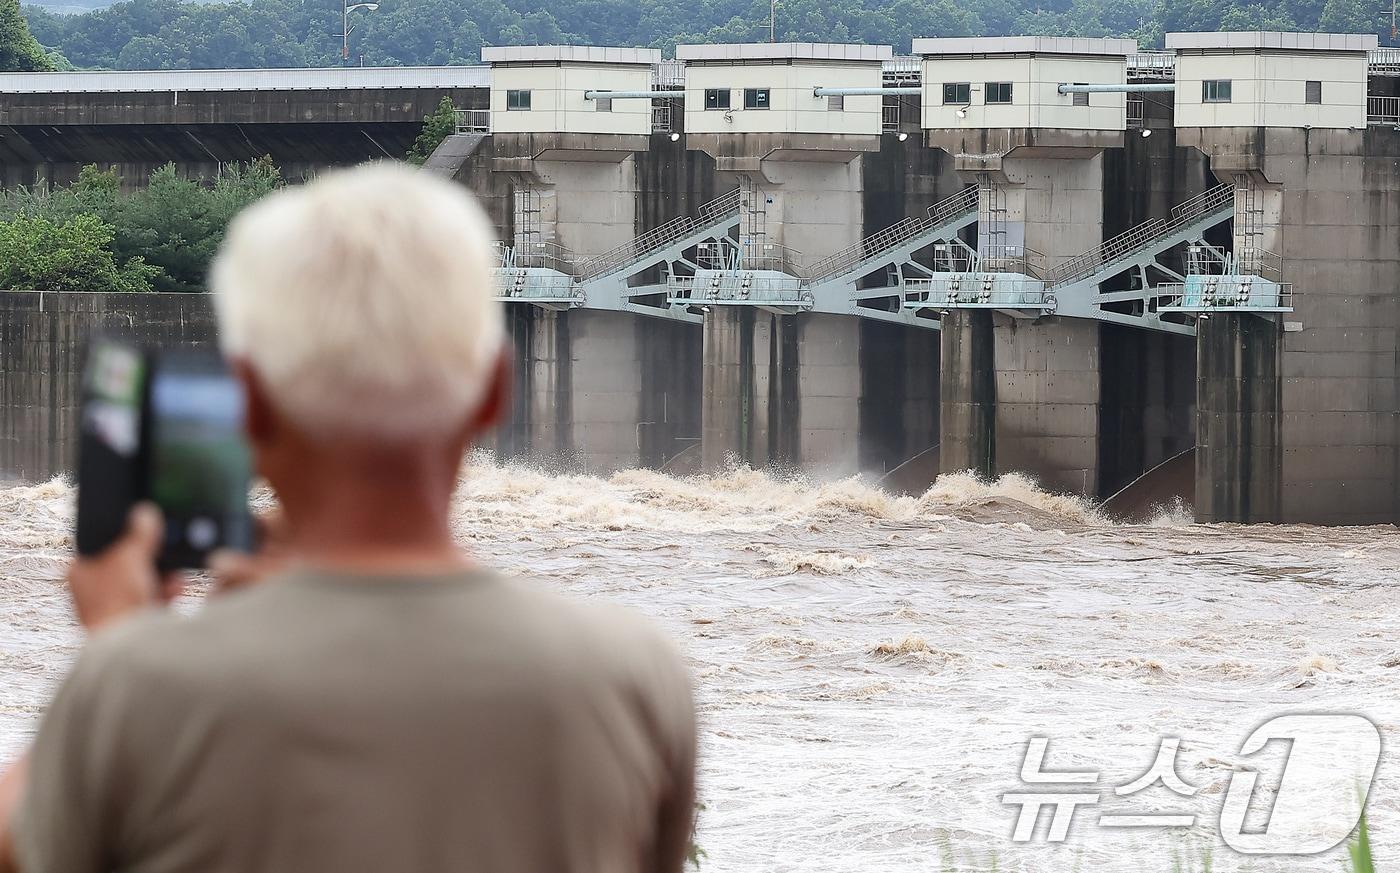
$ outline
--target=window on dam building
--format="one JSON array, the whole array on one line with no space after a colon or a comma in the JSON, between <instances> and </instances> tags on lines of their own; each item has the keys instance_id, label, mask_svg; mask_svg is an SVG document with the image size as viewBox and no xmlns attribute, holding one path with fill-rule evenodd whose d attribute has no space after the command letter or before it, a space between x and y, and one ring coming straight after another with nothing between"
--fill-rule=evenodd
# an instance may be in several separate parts
<instances>
[{"instance_id":1,"label":"window on dam building","mask_svg":"<svg viewBox=\"0 0 1400 873\"><path fill-rule=\"evenodd\" d=\"M844 95L829 95L827 98L827 110L833 112L840 112L844 111Z\"/></svg>"},{"instance_id":2,"label":"window on dam building","mask_svg":"<svg viewBox=\"0 0 1400 873\"><path fill-rule=\"evenodd\" d=\"M971 103L970 94L970 83L963 82L959 83L943 83L943 105L967 105Z\"/></svg>"},{"instance_id":3,"label":"window on dam building","mask_svg":"<svg viewBox=\"0 0 1400 873\"><path fill-rule=\"evenodd\" d=\"M1310 104L1322 104L1322 82L1318 80L1310 80L1305 82L1305 103Z\"/></svg>"},{"instance_id":4,"label":"window on dam building","mask_svg":"<svg viewBox=\"0 0 1400 873\"><path fill-rule=\"evenodd\" d=\"M726 110L731 108L731 91L728 89L707 89L705 92L705 110Z\"/></svg>"},{"instance_id":5,"label":"window on dam building","mask_svg":"<svg viewBox=\"0 0 1400 873\"><path fill-rule=\"evenodd\" d=\"M506 109L512 111L520 110L522 111L531 109L531 90L508 90L506 94Z\"/></svg>"},{"instance_id":6,"label":"window on dam building","mask_svg":"<svg viewBox=\"0 0 1400 873\"><path fill-rule=\"evenodd\" d=\"M1205 80L1202 84L1203 88L1202 97L1203 102L1212 103L1227 103L1232 101L1232 80Z\"/></svg>"},{"instance_id":7,"label":"window on dam building","mask_svg":"<svg viewBox=\"0 0 1400 873\"><path fill-rule=\"evenodd\" d=\"M1008 104L1012 103L1012 83L1008 82L986 82L985 104Z\"/></svg>"},{"instance_id":8,"label":"window on dam building","mask_svg":"<svg viewBox=\"0 0 1400 873\"><path fill-rule=\"evenodd\" d=\"M595 111L600 112L612 112L613 108L612 103L612 97L595 96Z\"/></svg>"},{"instance_id":9,"label":"window on dam building","mask_svg":"<svg viewBox=\"0 0 1400 873\"><path fill-rule=\"evenodd\" d=\"M769 100L770 94L770 89L764 88L749 88L744 90L744 109L768 109L770 104Z\"/></svg>"}]
</instances>

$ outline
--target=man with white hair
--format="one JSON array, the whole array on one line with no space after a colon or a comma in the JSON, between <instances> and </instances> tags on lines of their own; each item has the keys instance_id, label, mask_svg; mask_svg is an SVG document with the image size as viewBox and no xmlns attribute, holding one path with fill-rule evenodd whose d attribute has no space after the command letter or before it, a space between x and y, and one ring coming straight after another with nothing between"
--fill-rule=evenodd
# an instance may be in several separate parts
<instances>
[{"instance_id":1,"label":"man with white hair","mask_svg":"<svg viewBox=\"0 0 1400 873\"><path fill-rule=\"evenodd\" d=\"M286 871L293 873L492 871L523 873L678 871L685 861L693 816L695 725L686 670L672 647L646 623L614 609L573 603L510 581L476 565L450 534L449 504L465 450L502 415L508 376L501 307L493 298L488 220L465 189L399 165L377 164L331 174L264 199L236 219L211 274L224 350L246 391L247 431L257 469L276 491L286 524L279 571L185 616L155 608L171 591L154 570L161 523L153 507L137 507L126 535L102 555L75 561L68 575L78 616L91 637L46 713L31 752L0 781L0 866L25 873Z\"/></svg>"}]
</instances>

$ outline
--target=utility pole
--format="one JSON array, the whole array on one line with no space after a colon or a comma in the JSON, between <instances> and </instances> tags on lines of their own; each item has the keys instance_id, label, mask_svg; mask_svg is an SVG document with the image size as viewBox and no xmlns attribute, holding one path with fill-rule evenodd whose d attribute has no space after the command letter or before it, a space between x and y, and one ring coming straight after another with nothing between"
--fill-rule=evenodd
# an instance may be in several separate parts
<instances>
[{"instance_id":1,"label":"utility pole","mask_svg":"<svg viewBox=\"0 0 1400 873\"><path fill-rule=\"evenodd\" d=\"M770 43L776 43L776 12L777 0L770 0Z\"/></svg>"},{"instance_id":2,"label":"utility pole","mask_svg":"<svg viewBox=\"0 0 1400 873\"><path fill-rule=\"evenodd\" d=\"M349 12L359 9L364 9L368 11L375 11L380 7L378 2L360 2L352 4L347 0L343 0L342 36L343 40L342 58L343 62L349 61L350 55L348 45L348 37L354 28L349 26L348 19Z\"/></svg>"}]
</instances>

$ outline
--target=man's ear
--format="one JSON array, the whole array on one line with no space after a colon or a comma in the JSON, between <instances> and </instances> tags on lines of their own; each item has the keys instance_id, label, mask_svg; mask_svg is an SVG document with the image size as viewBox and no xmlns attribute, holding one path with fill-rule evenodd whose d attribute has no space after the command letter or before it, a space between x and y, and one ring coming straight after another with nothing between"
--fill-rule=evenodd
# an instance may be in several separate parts
<instances>
[{"instance_id":1,"label":"man's ear","mask_svg":"<svg viewBox=\"0 0 1400 873\"><path fill-rule=\"evenodd\" d=\"M481 403L472 418L469 430L473 438L491 430L504 420L509 411L511 400L513 377L513 348L507 342L503 347L496 361L488 386Z\"/></svg>"},{"instance_id":2,"label":"man's ear","mask_svg":"<svg viewBox=\"0 0 1400 873\"><path fill-rule=\"evenodd\" d=\"M229 362L230 369L243 388L245 400L245 433L252 444L264 444L272 438L277 428L276 415L261 380L246 359L238 358Z\"/></svg>"}]
</instances>

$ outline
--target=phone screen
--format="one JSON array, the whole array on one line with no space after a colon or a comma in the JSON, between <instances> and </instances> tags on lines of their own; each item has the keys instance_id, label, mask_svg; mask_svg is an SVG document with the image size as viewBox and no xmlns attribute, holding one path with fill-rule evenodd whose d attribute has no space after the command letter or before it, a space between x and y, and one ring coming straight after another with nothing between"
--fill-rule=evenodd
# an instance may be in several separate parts
<instances>
[{"instance_id":1,"label":"phone screen","mask_svg":"<svg viewBox=\"0 0 1400 873\"><path fill-rule=\"evenodd\" d=\"M99 339L90 347L83 379L83 401L80 414L76 543L79 553L87 555L99 553L122 533L130 506L144 496L142 445L142 405L146 382L147 358L137 346Z\"/></svg>"},{"instance_id":2,"label":"phone screen","mask_svg":"<svg viewBox=\"0 0 1400 873\"><path fill-rule=\"evenodd\" d=\"M244 403L241 388L225 371L212 367L177 366L177 357L156 368L150 387L150 496L166 515L166 548L172 562L185 566L198 565L211 548L223 546L246 548L250 545L251 529L247 506L251 462L243 433Z\"/></svg>"}]
</instances>

